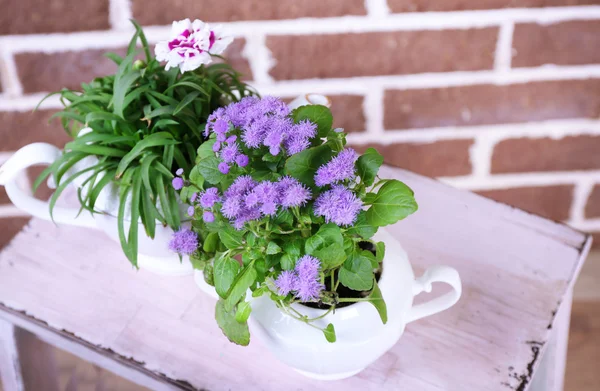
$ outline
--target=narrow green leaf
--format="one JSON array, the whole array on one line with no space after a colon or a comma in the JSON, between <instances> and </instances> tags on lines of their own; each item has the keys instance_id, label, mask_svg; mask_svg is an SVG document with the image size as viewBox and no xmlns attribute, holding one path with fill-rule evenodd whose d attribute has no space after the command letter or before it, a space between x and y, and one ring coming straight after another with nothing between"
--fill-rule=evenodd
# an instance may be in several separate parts
<instances>
[{"instance_id":1,"label":"narrow green leaf","mask_svg":"<svg viewBox=\"0 0 600 391\"><path fill-rule=\"evenodd\" d=\"M148 148L159 146L173 145L178 143L169 132L159 132L157 133L153 133L137 143L126 155L124 155L119 164L117 170L117 177L121 176L129 164L132 162Z\"/></svg>"},{"instance_id":2,"label":"narrow green leaf","mask_svg":"<svg viewBox=\"0 0 600 391\"><path fill-rule=\"evenodd\" d=\"M131 257L129 259L133 266L137 267L138 245L138 235L140 211L141 185L141 175L140 176L136 167L136 170L133 175L133 186L132 190L130 226L128 237L128 243L131 253Z\"/></svg>"},{"instance_id":3,"label":"narrow green leaf","mask_svg":"<svg viewBox=\"0 0 600 391\"><path fill-rule=\"evenodd\" d=\"M197 98L200 93L199 91L193 91L185 96L177 106L173 112L173 116L178 114L188 105Z\"/></svg>"}]
</instances>

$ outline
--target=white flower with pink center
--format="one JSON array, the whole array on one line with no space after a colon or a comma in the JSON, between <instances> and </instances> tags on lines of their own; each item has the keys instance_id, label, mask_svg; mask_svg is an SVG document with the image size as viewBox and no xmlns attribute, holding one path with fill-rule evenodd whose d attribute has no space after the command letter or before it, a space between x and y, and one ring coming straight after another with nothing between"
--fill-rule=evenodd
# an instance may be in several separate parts
<instances>
[{"instance_id":1,"label":"white flower with pink center","mask_svg":"<svg viewBox=\"0 0 600 391\"><path fill-rule=\"evenodd\" d=\"M188 71L195 70L203 64L208 64L212 62L212 55L222 54L230 43L233 41L233 37L224 34L220 25L212 28L206 23L199 20L192 22L188 19L176 22L173 21L171 39L168 41L163 41L158 43L155 48L156 59L160 61L167 61L165 68L167 70L173 67L179 67L182 73Z\"/></svg>"}]
</instances>

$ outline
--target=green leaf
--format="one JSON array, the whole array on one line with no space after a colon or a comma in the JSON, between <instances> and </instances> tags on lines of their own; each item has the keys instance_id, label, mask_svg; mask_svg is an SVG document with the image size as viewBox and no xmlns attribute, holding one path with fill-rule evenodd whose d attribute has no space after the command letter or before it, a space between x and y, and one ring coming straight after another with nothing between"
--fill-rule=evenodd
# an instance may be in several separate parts
<instances>
[{"instance_id":1,"label":"green leaf","mask_svg":"<svg viewBox=\"0 0 600 391\"><path fill-rule=\"evenodd\" d=\"M384 158L378 151L373 148L368 148L363 155L360 156L356 163L358 174L362 179L363 183L367 186L373 185L375 178L380 167L383 163Z\"/></svg>"},{"instance_id":2,"label":"green leaf","mask_svg":"<svg viewBox=\"0 0 600 391\"><path fill-rule=\"evenodd\" d=\"M200 173L198 170L198 166L194 166L190 172L190 174L189 178L190 182L198 187L198 188L202 189L202 186L204 186L204 178Z\"/></svg>"},{"instance_id":3,"label":"green leaf","mask_svg":"<svg viewBox=\"0 0 600 391\"><path fill-rule=\"evenodd\" d=\"M318 137L326 137L332 127L333 119L331 112L327 107L320 105L307 105L296 108L291 115L296 124L304 120L308 120L317 125L317 131Z\"/></svg>"},{"instance_id":4,"label":"green leaf","mask_svg":"<svg viewBox=\"0 0 600 391\"><path fill-rule=\"evenodd\" d=\"M120 161L117 170L117 176L120 177L128 166L132 162L148 148L159 146L166 146L180 143L175 140L171 134L167 132L159 132L157 133L153 133L137 143Z\"/></svg>"},{"instance_id":5,"label":"green leaf","mask_svg":"<svg viewBox=\"0 0 600 391\"><path fill-rule=\"evenodd\" d=\"M114 114L124 119L123 114L125 108L123 104L125 99L126 94L136 80L140 77L141 73L137 70L132 70L119 77L115 78L114 86L113 109Z\"/></svg>"},{"instance_id":6,"label":"green leaf","mask_svg":"<svg viewBox=\"0 0 600 391\"><path fill-rule=\"evenodd\" d=\"M305 249L306 253L311 255L317 250L325 247L331 244L337 244L343 247L343 239L340 227L333 223L329 223L321 226L317 232L306 240Z\"/></svg>"},{"instance_id":7,"label":"green leaf","mask_svg":"<svg viewBox=\"0 0 600 391\"><path fill-rule=\"evenodd\" d=\"M226 228L219 231L218 234L221 241L228 249L236 249L243 246L243 233L229 226Z\"/></svg>"},{"instance_id":8,"label":"green leaf","mask_svg":"<svg viewBox=\"0 0 600 391\"><path fill-rule=\"evenodd\" d=\"M268 243L266 251L267 254L270 255L276 254L281 252L282 250L280 246L275 243L275 242L272 241Z\"/></svg>"},{"instance_id":9,"label":"green leaf","mask_svg":"<svg viewBox=\"0 0 600 391\"><path fill-rule=\"evenodd\" d=\"M314 251L313 251L312 255L319 259L321 261L322 269L324 270L336 268L344 263L346 259L346 254L344 250L344 246L337 243L333 243L329 245Z\"/></svg>"},{"instance_id":10,"label":"green leaf","mask_svg":"<svg viewBox=\"0 0 600 391\"><path fill-rule=\"evenodd\" d=\"M197 150L197 157L199 160L210 157L214 157L216 155L215 154L212 148L216 141L216 139L211 139L200 145L200 146Z\"/></svg>"},{"instance_id":11,"label":"green leaf","mask_svg":"<svg viewBox=\"0 0 600 391\"><path fill-rule=\"evenodd\" d=\"M237 275L230 288L226 296L224 305L226 310L228 311L232 310L239 301L245 297L247 291L255 282L257 275L257 273L254 267L254 263L250 263Z\"/></svg>"},{"instance_id":12,"label":"green leaf","mask_svg":"<svg viewBox=\"0 0 600 391\"><path fill-rule=\"evenodd\" d=\"M235 320L239 323L246 323L251 313L251 307L249 303L245 301L238 303L237 310L235 316Z\"/></svg>"},{"instance_id":13,"label":"green leaf","mask_svg":"<svg viewBox=\"0 0 600 391\"><path fill-rule=\"evenodd\" d=\"M372 225L367 222L366 213L365 211L362 211L358 214L356 222L345 232L352 235L357 235L365 239L369 239L376 233L378 228Z\"/></svg>"},{"instance_id":14,"label":"green leaf","mask_svg":"<svg viewBox=\"0 0 600 391\"><path fill-rule=\"evenodd\" d=\"M250 334L247 322L240 323L236 319L236 310L226 311L223 300L219 300L216 304L215 312L215 316L217 323L224 334L230 341L239 345L246 346L250 343Z\"/></svg>"},{"instance_id":15,"label":"green leaf","mask_svg":"<svg viewBox=\"0 0 600 391\"><path fill-rule=\"evenodd\" d=\"M185 96L177 106L174 111L172 115L176 115L188 105L195 99L197 98L200 93L199 91L193 91Z\"/></svg>"},{"instance_id":16,"label":"green leaf","mask_svg":"<svg viewBox=\"0 0 600 391\"><path fill-rule=\"evenodd\" d=\"M227 256L216 257L214 264L214 280L216 292L223 298L226 298L229 290L239 271L240 267L237 261Z\"/></svg>"},{"instance_id":17,"label":"green leaf","mask_svg":"<svg viewBox=\"0 0 600 391\"><path fill-rule=\"evenodd\" d=\"M368 297L369 301L376 309L379 314L383 324L386 324L388 319L387 316L387 308L381 292L376 280L374 278L372 291Z\"/></svg>"},{"instance_id":18,"label":"green leaf","mask_svg":"<svg viewBox=\"0 0 600 391\"><path fill-rule=\"evenodd\" d=\"M210 233L209 233L204 241L203 246L203 250L208 253L211 253L216 251L219 240L219 236L216 232L212 232Z\"/></svg>"},{"instance_id":19,"label":"green leaf","mask_svg":"<svg viewBox=\"0 0 600 391\"><path fill-rule=\"evenodd\" d=\"M375 255L377 263L381 263L383 260L385 256L385 243L381 241L376 243L376 253Z\"/></svg>"},{"instance_id":20,"label":"green leaf","mask_svg":"<svg viewBox=\"0 0 600 391\"><path fill-rule=\"evenodd\" d=\"M299 258L294 258L288 254L284 254L280 259L280 265L283 270L290 270L294 269L296 261Z\"/></svg>"},{"instance_id":21,"label":"green leaf","mask_svg":"<svg viewBox=\"0 0 600 391\"><path fill-rule=\"evenodd\" d=\"M138 221L140 213L141 184L142 180L137 168L133 175L133 183L130 215L130 226L128 236L128 244L131 252L131 256L129 259L133 266L137 267L138 245L138 233L139 225Z\"/></svg>"},{"instance_id":22,"label":"green leaf","mask_svg":"<svg viewBox=\"0 0 600 391\"><path fill-rule=\"evenodd\" d=\"M353 252L347 259L344 264L339 270L339 280L341 284L353 290L360 291L370 290L373 285L373 267L370 259L362 253Z\"/></svg>"},{"instance_id":23,"label":"green leaf","mask_svg":"<svg viewBox=\"0 0 600 391\"><path fill-rule=\"evenodd\" d=\"M413 213L419 208L414 198L414 193L407 185L397 180L393 180L386 183L378 190L377 194L372 203L372 205L367 211L366 215L368 223L375 226L384 226L393 224Z\"/></svg>"},{"instance_id":24,"label":"green leaf","mask_svg":"<svg viewBox=\"0 0 600 391\"><path fill-rule=\"evenodd\" d=\"M214 184L220 183L224 176L218 169L219 161L215 156L211 156L203 159L199 162L197 166L200 173L204 178L208 182Z\"/></svg>"},{"instance_id":25,"label":"green leaf","mask_svg":"<svg viewBox=\"0 0 600 391\"><path fill-rule=\"evenodd\" d=\"M334 326L333 324L329 323L328 325L323 331L325 337L328 342L332 343L336 342L336 336Z\"/></svg>"},{"instance_id":26,"label":"green leaf","mask_svg":"<svg viewBox=\"0 0 600 391\"><path fill-rule=\"evenodd\" d=\"M285 172L298 180L311 187L315 187L314 176L318 168L329 161L333 154L331 146L328 143L307 149L290 157L285 164Z\"/></svg>"},{"instance_id":27,"label":"green leaf","mask_svg":"<svg viewBox=\"0 0 600 391\"><path fill-rule=\"evenodd\" d=\"M293 239L295 240L288 240L283 243L283 251L295 262L300 257L302 250L302 244L303 246L302 240L298 239Z\"/></svg>"}]
</instances>

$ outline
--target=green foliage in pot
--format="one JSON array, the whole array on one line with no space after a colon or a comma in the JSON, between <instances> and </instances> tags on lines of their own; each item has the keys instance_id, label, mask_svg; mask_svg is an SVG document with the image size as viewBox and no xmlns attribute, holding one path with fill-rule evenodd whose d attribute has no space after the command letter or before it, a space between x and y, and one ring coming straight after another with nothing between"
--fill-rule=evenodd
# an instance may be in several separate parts
<instances>
[{"instance_id":1,"label":"green foliage in pot","mask_svg":"<svg viewBox=\"0 0 600 391\"><path fill-rule=\"evenodd\" d=\"M386 306L377 282L385 252L385 244L372 239L379 228L398 222L418 209L412 189L400 181L378 178L378 171L384 159L373 147L361 155L346 146L346 135L339 129L332 129L332 115L327 107L316 105L303 106L290 112L281 100L268 97L261 99L250 97L230 105L212 117L209 123L210 139L198 149L197 164L183 178L186 186L181 190L182 198L190 203L189 214L194 217L193 231L181 230L174 235L171 248L190 255L195 267L203 270L206 282L214 286L220 298L216 306L216 319L223 332L233 343L248 345L250 338L247 320L252 310L245 293L251 289L253 297L268 295L281 310L312 327L321 329L328 342L336 340L334 324L320 328L313 322L342 306L365 300L375 306L383 323L387 322ZM292 303L298 303L323 309L323 314L314 320L303 314Z\"/></svg>"},{"instance_id":2,"label":"green foliage in pot","mask_svg":"<svg viewBox=\"0 0 600 391\"><path fill-rule=\"evenodd\" d=\"M190 170L196 158L196 148L206 140L203 133L208 117L215 109L255 93L240 79L240 75L227 63L203 64L188 72L180 73L178 68L165 67L152 55L144 33L134 21L135 31L124 58L114 53L105 54L119 66L116 74L98 78L81 86L81 91L63 90L50 95L58 94L65 108L52 116L60 119L65 130L74 140L66 144L62 156L42 173L34 184L34 190L52 173L58 186L50 201L51 211L63 190L79 175L86 179L78 193L82 210L97 214L96 201L101 191L111 182L118 183L120 203L118 214L119 235L123 250L133 265L137 267L137 248L138 224L130 224L129 231L125 231L125 220L136 221L140 218L147 236L154 238L157 222L178 229L180 225L180 216L176 194L170 183L177 168ZM98 159L93 165L78 172L73 172L76 164L91 156ZM131 206L131 215L126 217L126 200ZM143 53L143 59L138 59L138 40Z\"/></svg>"}]
</instances>

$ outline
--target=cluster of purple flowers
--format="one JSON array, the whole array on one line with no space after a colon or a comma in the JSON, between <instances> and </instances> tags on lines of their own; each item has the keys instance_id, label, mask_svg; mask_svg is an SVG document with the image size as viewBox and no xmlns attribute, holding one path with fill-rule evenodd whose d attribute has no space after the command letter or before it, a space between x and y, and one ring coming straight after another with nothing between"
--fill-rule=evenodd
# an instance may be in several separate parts
<instances>
[{"instance_id":1,"label":"cluster of purple flowers","mask_svg":"<svg viewBox=\"0 0 600 391\"><path fill-rule=\"evenodd\" d=\"M299 259L296 263L295 269L290 271L289 270L281 272L275 282L279 294L284 296L292 292L303 302L308 302L318 299L321 292L325 286L319 282L319 273L320 263L319 259L309 255L305 255Z\"/></svg>"},{"instance_id":2,"label":"cluster of purple flowers","mask_svg":"<svg viewBox=\"0 0 600 391\"><path fill-rule=\"evenodd\" d=\"M177 176L173 178L172 183L173 188L176 190L181 190L185 184L184 179L181 177L183 174L184 169L180 168L175 172Z\"/></svg>"},{"instance_id":3,"label":"cluster of purple flowers","mask_svg":"<svg viewBox=\"0 0 600 391\"><path fill-rule=\"evenodd\" d=\"M192 217L195 213L196 205L199 205L203 210L203 220L208 223L213 222L215 218L214 214L211 210L217 202L220 202L221 200L217 187L211 187L199 193L195 193L189 198L192 204L188 209L188 215Z\"/></svg>"},{"instance_id":4,"label":"cluster of purple flowers","mask_svg":"<svg viewBox=\"0 0 600 391\"><path fill-rule=\"evenodd\" d=\"M345 226L352 225L355 221L363 205L361 200L349 189L342 185L334 185L331 189L321 194L314 203L314 212L316 216L324 216L327 223L332 222L340 226Z\"/></svg>"},{"instance_id":5,"label":"cluster of purple flowers","mask_svg":"<svg viewBox=\"0 0 600 391\"><path fill-rule=\"evenodd\" d=\"M168 245L169 249L174 252L184 255L189 255L195 252L198 247L198 238L196 233L187 228L182 228L174 233Z\"/></svg>"},{"instance_id":6,"label":"cluster of purple flowers","mask_svg":"<svg viewBox=\"0 0 600 391\"><path fill-rule=\"evenodd\" d=\"M278 182L264 181L258 182L254 180L249 176L239 176L225 192L221 211L232 223L236 229L241 229L246 222L259 219L265 216L272 216L276 214L279 207L284 208L294 207L304 205L307 201L311 199L311 192L303 185L295 179L290 177L283 177Z\"/></svg>"},{"instance_id":7,"label":"cluster of purple flowers","mask_svg":"<svg viewBox=\"0 0 600 391\"><path fill-rule=\"evenodd\" d=\"M320 187L341 182L347 180L356 178L356 173L355 164L358 158L358 155L354 149L349 148L342 151L327 163L319 167L314 178L316 185Z\"/></svg>"},{"instance_id":8,"label":"cluster of purple flowers","mask_svg":"<svg viewBox=\"0 0 600 391\"><path fill-rule=\"evenodd\" d=\"M314 205L314 212L316 216L324 216L327 223L332 222L340 226L345 226L352 225L355 221L363 205L361 200L355 195L353 191L339 183L356 178L356 171L355 164L358 158L358 155L355 150L349 148L342 151L327 163L319 167L314 178L316 185L320 187L328 185L332 185L331 189L320 194Z\"/></svg>"},{"instance_id":9,"label":"cluster of purple flowers","mask_svg":"<svg viewBox=\"0 0 600 391\"><path fill-rule=\"evenodd\" d=\"M205 131L206 137L211 131L217 134L217 142L213 150L220 151L220 157L223 161L219 168L221 172L228 171L229 165L234 162L240 166L244 166L248 163L246 155L240 155L239 148L235 138L229 142L232 137L227 135L234 128L240 128L242 141L249 148L255 148L267 147L270 154L277 156L283 147L288 155L293 155L306 149L310 146L310 139L316 135L316 125L307 120L295 124L289 116L289 109L285 103L276 97L266 97L261 99L254 97L246 97L241 100L224 108L219 108L209 116ZM239 156L243 156L242 161L243 165L237 160ZM221 146L223 142L227 143L226 147Z\"/></svg>"}]
</instances>

